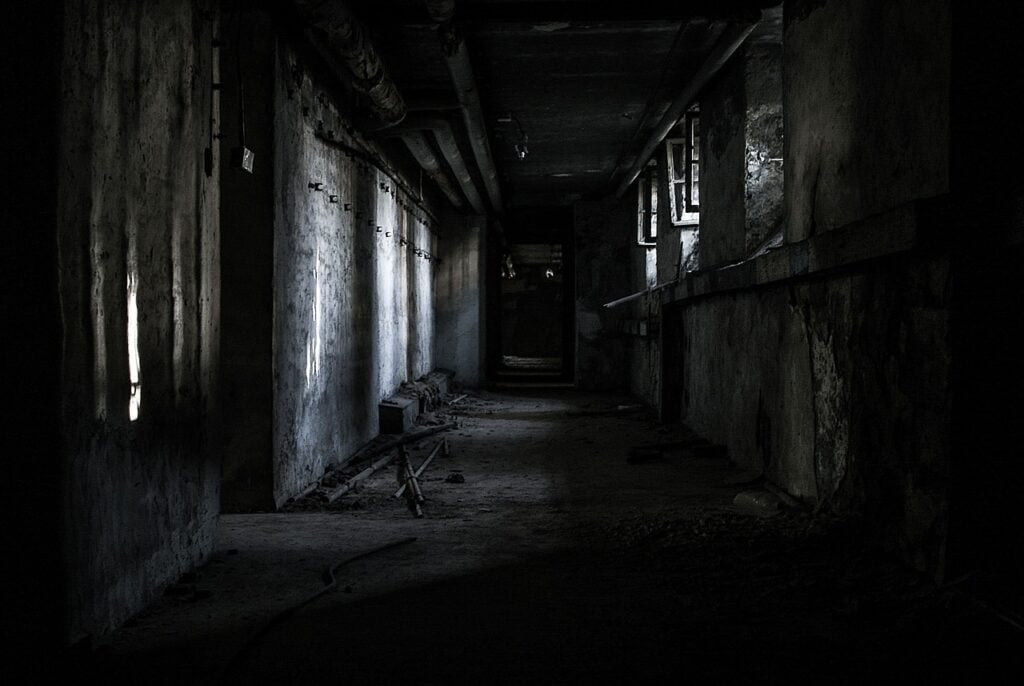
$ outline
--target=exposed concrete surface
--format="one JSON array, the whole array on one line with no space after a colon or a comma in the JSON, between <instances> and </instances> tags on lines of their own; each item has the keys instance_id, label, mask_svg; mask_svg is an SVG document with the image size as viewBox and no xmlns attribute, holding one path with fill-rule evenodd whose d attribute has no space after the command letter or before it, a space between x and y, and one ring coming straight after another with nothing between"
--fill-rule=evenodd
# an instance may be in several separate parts
<instances>
[{"instance_id":1,"label":"exposed concrete surface","mask_svg":"<svg viewBox=\"0 0 1024 686\"><path fill-rule=\"evenodd\" d=\"M194 2L144 2L65 2L60 176L58 189L60 282L63 322L63 437L65 448L64 548L69 587L50 591L67 595L68 641L109 630L152 600L159 588L210 555L218 513L219 463L209 451L208 419L218 409L212 386L218 360L219 285L218 184L203 169L203 152L211 137L214 25ZM138 359L141 400L136 421L129 421L132 360Z\"/></svg>"},{"instance_id":2,"label":"exposed concrete surface","mask_svg":"<svg viewBox=\"0 0 1024 686\"><path fill-rule=\"evenodd\" d=\"M282 42L278 48L275 94L274 349L274 502L278 506L319 478L328 464L342 460L378 433L377 404L404 381L418 378L433 369L433 261L426 256L436 254L435 238L416 209L406 207L404 194L387 175L321 140L317 134L345 131L346 121L295 52Z\"/></svg>"},{"instance_id":3,"label":"exposed concrete surface","mask_svg":"<svg viewBox=\"0 0 1024 686\"><path fill-rule=\"evenodd\" d=\"M731 458L742 467L761 471L790 493L814 505L840 509L861 506L888 546L901 549L922 569L941 570L949 473L950 370L948 261L937 259L902 261L894 274L873 271L826 281L716 297L686 307L681 315L686 357L682 372L683 420L710 439L728 445Z\"/></svg>"},{"instance_id":4,"label":"exposed concrete surface","mask_svg":"<svg viewBox=\"0 0 1024 686\"><path fill-rule=\"evenodd\" d=\"M949 191L950 79L950 8L947 2L920 3L913 0L830 1L803 4L805 11L787 11L784 33L785 192L787 209L786 240L801 240L818 232L827 231L913 199L938 195Z\"/></svg>"},{"instance_id":5,"label":"exposed concrete surface","mask_svg":"<svg viewBox=\"0 0 1024 686\"><path fill-rule=\"evenodd\" d=\"M746 157L745 134L746 128L745 51L740 50L723 68L701 98L700 182L701 186L700 209L700 263L703 268L710 268L743 258L745 250L745 176Z\"/></svg>"},{"instance_id":6,"label":"exposed concrete surface","mask_svg":"<svg viewBox=\"0 0 1024 686\"><path fill-rule=\"evenodd\" d=\"M784 207L784 187L783 154L784 150L783 121L782 49L780 44L762 44L745 48L744 56L746 103L745 130L745 237L744 254L749 255L782 226Z\"/></svg>"},{"instance_id":7,"label":"exposed concrete surface","mask_svg":"<svg viewBox=\"0 0 1024 686\"><path fill-rule=\"evenodd\" d=\"M700 259L705 269L746 258L782 225L783 218L783 132L781 47L770 43L762 43L743 48L722 71L702 99L701 187Z\"/></svg>"},{"instance_id":8,"label":"exposed concrete surface","mask_svg":"<svg viewBox=\"0 0 1024 686\"><path fill-rule=\"evenodd\" d=\"M739 466L761 472L791 494L817 507L862 510L887 546L898 549L919 568L942 576L949 482L950 358L949 321L950 281L948 257L919 255L897 258L784 284L749 289L750 279L738 278L729 294L723 272L714 296L673 309L671 329L682 330L684 362L666 386L682 394L682 418L712 440L724 443ZM702 263L742 259L778 224L781 177L771 162L781 140L778 89L784 87L786 243L844 226L844 240L829 249L857 254L878 240L860 220L948 191L948 145L949 109L949 8L938 2L924 10L910 3L854 2L816 2L787 4L783 79L778 78L778 55L770 45L751 46L744 52L744 64L732 63L701 102L705 125L701 239ZM811 250L803 265L783 264L785 274L807 274L828 265L830 257ZM913 211L914 231L926 237L935 220ZM746 176L746 195L739 198L739 180ZM735 149L737 138L746 138L746 151Z\"/></svg>"}]
</instances>

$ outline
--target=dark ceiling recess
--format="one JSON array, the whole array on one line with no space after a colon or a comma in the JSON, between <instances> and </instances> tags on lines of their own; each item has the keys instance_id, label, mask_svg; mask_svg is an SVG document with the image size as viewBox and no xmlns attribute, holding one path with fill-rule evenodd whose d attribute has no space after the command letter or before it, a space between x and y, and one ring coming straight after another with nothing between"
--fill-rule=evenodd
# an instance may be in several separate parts
<instances>
[{"instance_id":1,"label":"dark ceiling recess","mask_svg":"<svg viewBox=\"0 0 1024 686\"><path fill-rule=\"evenodd\" d=\"M496 212L519 207L565 206L579 199L603 197L629 185L630 172L656 149L667 120L673 116L681 93L696 97L712 66L721 62L761 18L763 9L780 4L775 0L698 0L667 3L485 0L352 0L346 4L370 33L372 43L410 109L431 118L453 115L453 106L461 109L461 123L453 120L455 141L465 163L474 161L471 171L452 171L465 195L465 178L471 175ZM523 142L529 140L529 155L522 156Z\"/></svg>"}]
</instances>

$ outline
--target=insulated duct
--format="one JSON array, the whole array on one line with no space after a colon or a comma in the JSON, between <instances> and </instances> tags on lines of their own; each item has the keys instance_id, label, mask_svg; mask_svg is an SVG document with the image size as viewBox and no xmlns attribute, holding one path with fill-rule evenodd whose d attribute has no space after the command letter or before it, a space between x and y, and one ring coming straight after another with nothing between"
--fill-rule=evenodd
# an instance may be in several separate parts
<instances>
[{"instance_id":1,"label":"insulated duct","mask_svg":"<svg viewBox=\"0 0 1024 686\"><path fill-rule=\"evenodd\" d=\"M424 135L419 131L409 131L401 134L404 143L419 165L439 187L457 209L462 209L464 204L460 193L455 189Z\"/></svg>"},{"instance_id":2,"label":"insulated duct","mask_svg":"<svg viewBox=\"0 0 1024 686\"><path fill-rule=\"evenodd\" d=\"M371 43L368 32L347 7L337 0L294 0L301 16L310 24L326 34L328 47L340 57L350 73L351 81L356 90L366 95L375 116L385 125L392 125L402 121L406 113L405 103L395 84L388 75L383 63Z\"/></svg>"},{"instance_id":3,"label":"insulated duct","mask_svg":"<svg viewBox=\"0 0 1024 686\"><path fill-rule=\"evenodd\" d=\"M464 120L471 147L492 207L499 215L503 210L503 203L493 156L490 147L482 107L465 41L457 32L453 23L454 11L454 0L426 0L425 4L431 19L439 24L438 33L442 48Z\"/></svg>"},{"instance_id":4,"label":"insulated duct","mask_svg":"<svg viewBox=\"0 0 1024 686\"><path fill-rule=\"evenodd\" d=\"M483 200L479 193L468 168L456 142L455 133L450 123L442 117L434 117L411 114L398 126L380 133L384 136L401 136L409 146L409 135L418 134L422 140L422 131L431 131L434 135L440 150L456 178L464 196L475 213L481 215L486 214ZM410 151L415 157L415 153L410 147Z\"/></svg>"}]
</instances>

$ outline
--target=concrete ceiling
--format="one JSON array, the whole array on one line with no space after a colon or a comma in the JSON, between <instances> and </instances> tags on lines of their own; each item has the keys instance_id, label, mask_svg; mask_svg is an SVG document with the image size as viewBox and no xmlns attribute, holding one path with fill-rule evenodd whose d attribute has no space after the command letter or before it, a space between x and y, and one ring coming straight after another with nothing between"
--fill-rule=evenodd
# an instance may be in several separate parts
<instances>
[{"instance_id":1,"label":"concrete ceiling","mask_svg":"<svg viewBox=\"0 0 1024 686\"><path fill-rule=\"evenodd\" d=\"M763 0L701 0L673 3L669 11L655 3L623 2L580 2L573 0L457 0L455 19L469 49L506 207L562 206L578 199L608 195L622 178L674 96L683 89L730 22L751 22L761 17L761 8L775 3ZM421 0L351 0L347 4L366 26L394 81L412 110L440 110L461 130L454 93L436 30ZM525 141L529 153L520 161L515 146Z\"/></svg>"}]
</instances>

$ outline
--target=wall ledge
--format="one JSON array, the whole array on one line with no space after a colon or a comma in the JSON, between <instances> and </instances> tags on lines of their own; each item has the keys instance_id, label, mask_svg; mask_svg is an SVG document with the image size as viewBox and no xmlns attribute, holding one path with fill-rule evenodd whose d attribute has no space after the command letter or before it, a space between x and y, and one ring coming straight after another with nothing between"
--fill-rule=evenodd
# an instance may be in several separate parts
<instances>
[{"instance_id":1,"label":"wall ledge","mask_svg":"<svg viewBox=\"0 0 1024 686\"><path fill-rule=\"evenodd\" d=\"M665 289L662 296L662 304L668 304L770 285L844 269L917 250L946 245L951 213L949 195L914 201L798 242L785 244L762 255L736 263L706 270L692 272Z\"/></svg>"}]
</instances>

